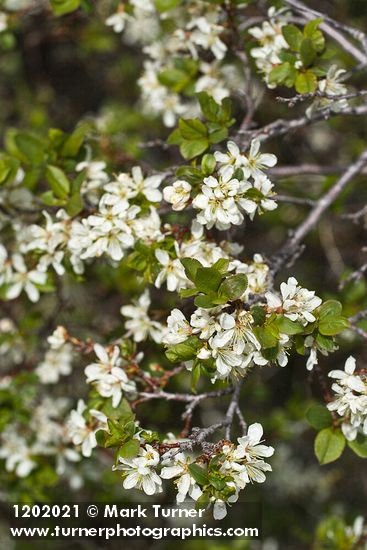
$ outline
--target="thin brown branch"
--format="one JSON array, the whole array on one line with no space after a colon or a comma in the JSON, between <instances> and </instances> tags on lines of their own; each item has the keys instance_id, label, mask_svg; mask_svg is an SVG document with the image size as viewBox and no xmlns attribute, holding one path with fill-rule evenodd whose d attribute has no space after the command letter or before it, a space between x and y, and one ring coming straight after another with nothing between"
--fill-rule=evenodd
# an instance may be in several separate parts
<instances>
[{"instance_id":1,"label":"thin brown branch","mask_svg":"<svg viewBox=\"0 0 367 550\"><path fill-rule=\"evenodd\" d=\"M305 237L315 226L319 221L322 215L336 199L344 189L349 182L356 176L367 162L367 148L355 162L348 167L348 168L331 188L317 202L309 214L293 233L280 250L271 260L271 265L273 273L277 273L282 266L294 255Z\"/></svg>"},{"instance_id":2,"label":"thin brown branch","mask_svg":"<svg viewBox=\"0 0 367 550\"><path fill-rule=\"evenodd\" d=\"M247 143L252 139L257 138L261 141L266 141L274 137L277 137L307 126L319 121L325 120L339 116L362 116L367 115L367 104L355 107L350 107L338 112L333 111L331 106L326 107L318 111L311 117L304 116L289 120L283 119L279 119L256 130L243 132L239 131L236 139L239 141L242 146Z\"/></svg>"}]
</instances>

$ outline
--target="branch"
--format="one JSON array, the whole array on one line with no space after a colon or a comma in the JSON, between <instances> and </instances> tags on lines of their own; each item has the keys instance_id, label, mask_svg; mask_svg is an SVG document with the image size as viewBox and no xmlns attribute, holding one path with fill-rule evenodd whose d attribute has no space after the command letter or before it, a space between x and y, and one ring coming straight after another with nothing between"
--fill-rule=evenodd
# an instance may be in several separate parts
<instances>
[{"instance_id":1,"label":"branch","mask_svg":"<svg viewBox=\"0 0 367 550\"><path fill-rule=\"evenodd\" d=\"M367 90L359 90L357 91L339 95L332 95L327 93L320 90L316 90L316 91L308 93L301 94L297 94L290 98L280 96L276 97L276 100L281 103L286 103L290 108L295 106L297 102L302 102L308 99L312 99L318 97L327 99L334 102L362 97L367 96Z\"/></svg>"},{"instance_id":2,"label":"branch","mask_svg":"<svg viewBox=\"0 0 367 550\"><path fill-rule=\"evenodd\" d=\"M292 256L296 253L305 236L311 231L318 222L323 214L341 193L346 186L360 171L367 162L367 148L354 163L348 167L348 168L329 191L317 201L317 203L303 222L296 230L283 246L279 252L271 259L272 270L275 275L279 270L288 260Z\"/></svg>"},{"instance_id":3,"label":"branch","mask_svg":"<svg viewBox=\"0 0 367 550\"><path fill-rule=\"evenodd\" d=\"M202 447L205 453L209 454L217 447L218 443L207 442L207 438L219 429L226 428L225 435L225 439L230 439L230 434L234 416L239 408L238 404L243 380L240 380L234 388L229 388L233 393L233 395L225 416L222 420L206 428L193 427L188 441L180 442L180 448L186 448L198 445ZM244 419L242 425L244 428ZM197 398L202 396L195 396Z\"/></svg>"},{"instance_id":4,"label":"branch","mask_svg":"<svg viewBox=\"0 0 367 550\"><path fill-rule=\"evenodd\" d=\"M340 282L339 289L343 289L348 283L352 282L356 282L360 280L364 275L367 270L367 262L366 262L355 271L350 274L347 278Z\"/></svg>"},{"instance_id":5,"label":"branch","mask_svg":"<svg viewBox=\"0 0 367 550\"><path fill-rule=\"evenodd\" d=\"M357 325L357 323L363 320L367 319L367 310L362 310L350 318L349 317L350 326L351 330L352 330L362 338L367 341L367 332L362 328Z\"/></svg>"},{"instance_id":6,"label":"branch","mask_svg":"<svg viewBox=\"0 0 367 550\"><path fill-rule=\"evenodd\" d=\"M281 202L296 204L303 205L311 206L315 205L316 201L312 199L298 197L294 197L286 195L276 195L275 197L276 201Z\"/></svg>"},{"instance_id":7,"label":"branch","mask_svg":"<svg viewBox=\"0 0 367 550\"><path fill-rule=\"evenodd\" d=\"M176 393L171 393L163 391L147 392L139 392L139 402L147 401L153 399L163 399L169 401L176 401L189 403L194 402L198 402L206 399L220 397L233 393L233 387L229 387L220 390L204 393L199 395Z\"/></svg>"},{"instance_id":8,"label":"branch","mask_svg":"<svg viewBox=\"0 0 367 550\"><path fill-rule=\"evenodd\" d=\"M333 111L331 106L326 107L317 112L311 117L304 116L294 119L289 120L283 119L279 119L271 123L266 125L259 129L254 131L238 131L237 140L243 146L241 136L245 136L244 142L246 143L252 139L257 138L261 141L266 141L273 137L283 135L293 130L305 127L315 122L323 120L327 120L332 117L341 116L360 116L367 115L367 105L363 105L356 107L350 107L338 112Z\"/></svg>"},{"instance_id":9,"label":"branch","mask_svg":"<svg viewBox=\"0 0 367 550\"><path fill-rule=\"evenodd\" d=\"M339 166L335 165L331 166L322 166L315 164L310 164L306 163L301 165L293 165L279 166L269 169L268 173L271 177L280 178L309 175L321 175L319 176L343 173L347 168L346 166ZM342 217L351 218L355 217L354 214L346 214ZM361 174L367 175L367 167L361 170ZM366 207L365 208L365 214L366 212Z\"/></svg>"}]
</instances>

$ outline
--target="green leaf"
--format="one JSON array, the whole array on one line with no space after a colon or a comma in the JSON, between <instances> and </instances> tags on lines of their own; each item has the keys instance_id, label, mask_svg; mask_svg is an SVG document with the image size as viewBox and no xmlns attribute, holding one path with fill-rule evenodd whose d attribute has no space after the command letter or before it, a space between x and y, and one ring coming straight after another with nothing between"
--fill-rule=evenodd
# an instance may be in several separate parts
<instances>
[{"instance_id":1,"label":"green leaf","mask_svg":"<svg viewBox=\"0 0 367 550\"><path fill-rule=\"evenodd\" d=\"M209 141L211 144L215 144L219 143L224 140L228 137L228 129L224 127L225 128L220 128L216 130L211 132L209 135Z\"/></svg>"},{"instance_id":2,"label":"green leaf","mask_svg":"<svg viewBox=\"0 0 367 550\"><path fill-rule=\"evenodd\" d=\"M300 53L301 59L304 66L305 67L312 65L317 55L317 53L313 47L312 41L308 38L306 38L301 42Z\"/></svg>"},{"instance_id":3,"label":"green leaf","mask_svg":"<svg viewBox=\"0 0 367 550\"><path fill-rule=\"evenodd\" d=\"M315 75L314 75L312 71L308 70L309 71L302 72L297 75L295 82L295 88L298 93L310 93L315 91L317 87L317 79Z\"/></svg>"},{"instance_id":4,"label":"green leaf","mask_svg":"<svg viewBox=\"0 0 367 550\"><path fill-rule=\"evenodd\" d=\"M112 419L108 419L107 422L109 430L109 434L106 435L104 446L107 448L121 445L127 438L123 431L123 427L119 423L118 421Z\"/></svg>"},{"instance_id":5,"label":"green leaf","mask_svg":"<svg viewBox=\"0 0 367 550\"><path fill-rule=\"evenodd\" d=\"M199 379L200 379L201 371L200 363L197 363L193 368L191 372L191 376L190 387L192 392L195 393L196 393L196 389Z\"/></svg>"},{"instance_id":6,"label":"green leaf","mask_svg":"<svg viewBox=\"0 0 367 550\"><path fill-rule=\"evenodd\" d=\"M322 334L318 333L316 337L316 341L319 347L329 352L331 352L336 351L337 347L332 337L324 336Z\"/></svg>"},{"instance_id":7,"label":"green leaf","mask_svg":"<svg viewBox=\"0 0 367 550\"><path fill-rule=\"evenodd\" d=\"M335 430L329 427L321 430L316 437L314 447L316 456L322 465L330 463L336 460L340 457L343 452L345 445L345 439L343 435L340 430Z\"/></svg>"},{"instance_id":8,"label":"green leaf","mask_svg":"<svg viewBox=\"0 0 367 550\"><path fill-rule=\"evenodd\" d=\"M264 358L271 362L275 361L276 360L279 353L279 345L275 345L277 346L267 348L262 350L262 352L261 352Z\"/></svg>"},{"instance_id":9,"label":"green leaf","mask_svg":"<svg viewBox=\"0 0 367 550\"><path fill-rule=\"evenodd\" d=\"M27 161L33 164L40 164L44 161L45 157L45 146L42 140L32 134L20 132L15 135L14 140L16 146L21 153L26 157Z\"/></svg>"},{"instance_id":10,"label":"green leaf","mask_svg":"<svg viewBox=\"0 0 367 550\"><path fill-rule=\"evenodd\" d=\"M210 292L217 291L219 287L222 280L222 275L219 271L212 267L206 268L201 267L197 269L195 280L195 284L198 290L207 294Z\"/></svg>"},{"instance_id":11,"label":"green leaf","mask_svg":"<svg viewBox=\"0 0 367 550\"><path fill-rule=\"evenodd\" d=\"M272 348L278 345L278 340L276 337L269 328L265 325L263 326L258 326L254 327L254 332L261 345L264 349L268 348Z\"/></svg>"},{"instance_id":12,"label":"green leaf","mask_svg":"<svg viewBox=\"0 0 367 550\"><path fill-rule=\"evenodd\" d=\"M102 408L102 412L109 418L113 420L119 421L122 426L134 419L136 417L132 411L128 401L124 398L122 399L117 407L113 407L111 398L107 400L103 399L104 404Z\"/></svg>"},{"instance_id":13,"label":"green leaf","mask_svg":"<svg viewBox=\"0 0 367 550\"><path fill-rule=\"evenodd\" d=\"M186 361L190 360L196 357L197 350L202 346L202 343L197 336L191 336L183 342L175 345L169 348L165 353L168 359L173 363L177 362Z\"/></svg>"},{"instance_id":14,"label":"green leaf","mask_svg":"<svg viewBox=\"0 0 367 550\"><path fill-rule=\"evenodd\" d=\"M206 509L210 502L210 498L208 493L205 492L201 494L201 496L196 500L195 505L195 507L197 510L202 509Z\"/></svg>"},{"instance_id":15,"label":"green leaf","mask_svg":"<svg viewBox=\"0 0 367 550\"><path fill-rule=\"evenodd\" d=\"M325 302L324 302L320 308L319 309L319 314L320 320L330 316L335 316L337 317L341 315L342 311L342 305L339 301L333 300L329 300Z\"/></svg>"},{"instance_id":16,"label":"green leaf","mask_svg":"<svg viewBox=\"0 0 367 550\"><path fill-rule=\"evenodd\" d=\"M0 159L0 185L6 184L8 181L12 181L16 175L20 164L18 160L13 158L4 158Z\"/></svg>"},{"instance_id":17,"label":"green leaf","mask_svg":"<svg viewBox=\"0 0 367 550\"><path fill-rule=\"evenodd\" d=\"M205 125L198 119L179 119L179 124L178 122L179 129L183 138L187 140L199 140L207 137L208 131Z\"/></svg>"},{"instance_id":18,"label":"green leaf","mask_svg":"<svg viewBox=\"0 0 367 550\"><path fill-rule=\"evenodd\" d=\"M277 325L279 329L279 332L283 333L287 335L293 335L298 334L304 332L304 328L301 323L294 321L293 321L286 317L282 315L278 315L277 318Z\"/></svg>"},{"instance_id":19,"label":"green leaf","mask_svg":"<svg viewBox=\"0 0 367 550\"><path fill-rule=\"evenodd\" d=\"M186 289L181 289L179 293L180 295L180 297L185 298L191 297L197 295L198 292L196 288L190 288Z\"/></svg>"},{"instance_id":20,"label":"green leaf","mask_svg":"<svg viewBox=\"0 0 367 550\"><path fill-rule=\"evenodd\" d=\"M304 36L308 38L312 41L313 48L319 53L323 51L325 47L325 39L323 33L317 27L322 23L322 19L318 18L307 23L304 28Z\"/></svg>"},{"instance_id":21,"label":"green leaf","mask_svg":"<svg viewBox=\"0 0 367 550\"><path fill-rule=\"evenodd\" d=\"M180 145L183 141L183 139L180 130L177 128L171 132L167 139L167 143L170 145Z\"/></svg>"},{"instance_id":22,"label":"green leaf","mask_svg":"<svg viewBox=\"0 0 367 550\"><path fill-rule=\"evenodd\" d=\"M171 68L163 71L158 75L158 79L160 83L176 92L176 93L180 93L188 84L190 82L191 76L184 71L176 68Z\"/></svg>"},{"instance_id":23,"label":"green leaf","mask_svg":"<svg viewBox=\"0 0 367 550\"><path fill-rule=\"evenodd\" d=\"M220 125L227 126L231 125L231 102L229 98L225 98L220 104L216 103L214 99L210 95L205 92L201 92L196 94L199 101L200 107L203 114L206 119L211 122L219 123Z\"/></svg>"},{"instance_id":24,"label":"green leaf","mask_svg":"<svg viewBox=\"0 0 367 550\"><path fill-rule=\"evenodd\" d=\"M300 49L303 38L303 34L300 29L294 25L289 24L282 27L281 31L286 42L287 42L291 49L298 52Z\"/></svg>"},{"instance_id":25,"label":"green leaf","mask_svg":"<svg viewBox=\"0 0 367 550\"><path fill-rule=\"evenodd\" d=\"M68 179L64 173L61 169L57 167L52 165L48 165L46 169L46 178L52 190L57 197L62 198L67 198L70 191L70 183Z\"/></svg>"},{"instance_id":26,"label":"green leaf","mask_svg":"<svg viewBox=\"0 0 367 550\"><path fill-rule=\"evenodd\" d=\"M86 135L90 127L86 124L80 124L65 141L61 150L61 155L64 157L74 157L78 154L79 150L83 143Z\"/></svg>"},{"instance_id":27,"label":"green leaf","mask_svg":"<svg viewBox=\"0 0 367 550\"><path fill-rule=\"evenodd\" d=\"M189 141L184 141L180 146L180 153L186 160L190 160L195 157L203 153L209 146L208 139L201 139Z\"/></svg>"},{"instance_id":28,"label":"green leaf","mask_svg":"<svg viewBox=\"0 0 367 550\"><path fill-rule=\"evenodd\" d=\"M73 217L80 213L83 209L83 201L79 191L71 196L66 205L66 212L67 212L69 216Z\"/></svg>"},{"instance_id":29,"label":"green leaf","mask_svg":"<svg viewBox=\"0 0 367 550\"><path fill-rule=\"evenodd\" d=\"M317 430L320 430L329 426L332 424L332 416L329 410L323 405L319 404L315 404L310 406L306 413L306 418L310 425Z\"/></svg>"},{"instance_id":30,"label":"green leaf","mask_svg":"<svg viewBox=\"0 0 367 550\"><path fill-rule=\"evenodd\" d=\"M255 325L263 325L266 319L266 312L263 306L253 306L251 310L251 313L254 319Z\"/></svg>"},{"instance_id":31,"label":"green leaf","mask_svg":"<svg viewBox=\"0 0 367 550\"><path fill-rule=\"evenodd\" d=\"M278 65L271 70L269 74L269 83L272 84L280 84L284 82L285 80L289 75L291 70L291 66L289 62L286 62L279 65Z\"/></svg>"},{"instance_id":32,"label":"green leaf","mask_svg":"<svg viewBox=\"0 0 367 550\"><path fill-rule=\"evenodd\" d=\"M201 263L197 260L192 258L184 258L180 261L184 267L187 278L192 281L195 282L197 270L203 267Z\"/></svg>"},{"instance_id":33,"label":"green leaf","mask_svg":"<svg viewBox=\"0 0 367 550\"><path fill-rule=\"evenodd\" d=\"M222 477L218 477L218 475L216 474L210 473L208 476L209 481L212 486L217 490L221 491L222 490L226 487L226 481Z\"/></svg>"},{"instance_id":34,"label":"green leaf","mask_svg":"<svg viewBox=\"0 0 367 550\"><path fill-rule=\"evenodd\" d=\"M79 8L80 4L80 0L50 0L51 5L54 12L57 16L60 16L74 11Z\"/></svg>"},{"instance_id":35,"label":"green leaf","mask_svg":"<svg viewBox=\"0 0 367 550\"><path fill-rule=\"evenodd\" d=\"M133 458L137 456L140 448L140 444L139 440L135 439L130 439L120 447L119 451L119 455L120 457L128 459Z\"/></svg>"},{"instance_id":36,"label":"green leaf","mask_svg":"<svg viewBox=\"0 0 367 550\"><path fill-rule=\"evenodd\" d=\"M363 458L367 458L367 437L363 436L360 433L357 438L353 441L347 441L347 443L351 450L360 457Z\"/></svg>"},{"instance_id":37,"label":"green leaf","mask_svg":"<svg viewBox=\"0 0 367 550\"><path fill-rule=\"evenodd\" d=\"M215 262L212 266L212 268L216 269L218 271L223 275L224 275L227 273L230 261L227 259L221 258Z\"/></svg>"},{"instance_id":38,"label":"green leaf","mask_svg":"<svg viewBox=\"0 0 367 550\"><path fill-rule=\"evenodd\" d=\"M220 295L224 295L230 300L235 300L240 298L247 288L248 284L248 280L246 275L242 274L237 274L226 278L220 286L219 291Z\"/></svg>"},{"instance_id":39,"label":"green leaf","mask_svg":"<svg viewBox=\"0 0 367 550\"><path fill-rule=\"evenodd\" d=\"M155 0L155 6L157 10L161 13L168 11L178 6L179 5L181 0Z\"/></svg>"},{"instance_id":40,"label":"green leaf","mask_svg":"<svg viewBox=\"0 0 367 550\"><path fill-rule=\"evenodd\" d=\"M340 302L333 300L329 300L322 305L319 310L319 332L323 335L328 336L332 336L341 332L350 326L349 322L346 318L341 315L342 311L342 306Z\"/></svg>"},{"instance_id":41,"label":"green leaf","mask_svg":"<svg viewBox=\"0 0 367 550\"><path fill-rule=\"evenodd\" d=\"M196 297L194 301L194 303L197 307L206 308L211 308L215 306L216 305L213 300L215 296L208 294L210 295L201 295Z\"/></svg>"},{"instance_id":42,"label":"green leaf","mask_svg":"<svg viewBox=\"0 0 367 550\"><path fill-rule=\"evenodd\" d=\"M331 317L327 317L319 322L319 327L318 325L319 332L323 335L328 336L332 336L338 334L350 326L348 319L341 317L337 317L333 318Z\"/></svg>"},{"instance_id":43,"label":"green leaf","mask_svg":"<svg viewBox=\"0 0 367 550\"><path fill-rule=\"evenodd\" d=\"M202 182L203 176L201 170L198 169L191 166L180 166L176 171L176 175L180 178L182 177L190 183L190 184L194 185L201 184Z\"/></svg>"},{"instance_id":44,"label":"green leaf","mask_svg":"<svg viewBox=\"0 0 367 550\"><path fill-rule=\"evenodd\" d=\"M190 464L188 467L189 471L191 475L198 484L202 486L206 485L210 482L209 481L206 469L196 464Z\"/></svg>"},{"instance_id":45,"label":"green leaf","mask_svg":"<svg viewBox=\"0 0 367 550\"><path fill-rule=\"evenodd\" d=\"M202 159L201 164L201 169L205 176L209 176L210 175L214 172L216 165L216 161L214 155L210 154L205 154Z\"/></svg>"},{"instance_id":46,"label":"green leaf","mask_svg":"<svg viewBox=\"0 0 367 550\"><path fill-rule=\"evenodd\" d=\"M121 427L122 433L125 438L125 439L130 438L135 434L135 424L134 420L128 420L126 421L122 421L121 423Z\"/></svg>"}]
</instances>

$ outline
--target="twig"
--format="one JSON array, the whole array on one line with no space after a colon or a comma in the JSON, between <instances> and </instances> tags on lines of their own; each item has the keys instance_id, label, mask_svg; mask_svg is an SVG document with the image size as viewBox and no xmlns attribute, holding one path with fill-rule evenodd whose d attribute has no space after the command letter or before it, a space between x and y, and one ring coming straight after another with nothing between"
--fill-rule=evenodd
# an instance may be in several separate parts
<instances>
[{"instance_id":1,"label":"twig","mask_svg":"<svg viewBox=\"0 0 367 550\"><path fill-rule=\"evenodd\" d=\"M296 165L279 166L269 169L268 174L273 177L278 178L276 177L282 178L299 176L310 175L321 175L319 176L328 175L342 173L346 170L347 166L339 166L335 165L331 166L321 166L316 164L312 164L304 163L306 164ZM361 170L361 174L367 175L367 167ZM347 214L342 216L347 218L349 217L351 218L355 215L351 214ZM364 213L367 213L367 205L364 209Z\"/></svg>"},{"instance_id":2,"label":"twig","mask_svg":"<svg viewBox=\"0 0 367 550\"><path fill-rule=\"evenodd\" d=\"M299 102L303 102L309 99L318 97L327 99L331 101L335 101L346 100L355 98L359 97L363 97L367 95L367 90L361 90L354 92L338 95L332 95L327 93L320 90L315 90L317 91L302 94L298 94L290 98L282 97L280 96L276 97L276 100L281 103L286 103L289 107L293 107Z\"/></svg>"},{"instance_id":3,"label":"twig","mask_svg":"<svg viewBox=\"0 0 367 550\"><path fill-rule=\"evenodd\" d=\"M247 424L240 409L239 405L238 404L236 408L236 412L239 422L240 426L244 435L247 433Z\"/></svg>"},{"instance_id":4,"label":"twig","mask_svg":"<svg viewBox=\"0 0 367 550\"><path fill-rule=\"evenodd\" d=\"M242 146L244 141L246 144L252 139L257 138L263 142L275 137L286 134L290 131L305 127L315 122L316 122L338 116L360 116L367 115L367 104L355 107L350 107L337 112L333 111L331 105L314 113L314 115L310 117L304 116L289 120L283 119L279 119L256 130L243 132L239 131L237 135L234 139L240 142Z\"/></svg>"},{"instance_id":5,"label":"twig","mask_svg":"<svg viewBox=\"0 0 367 550\"><path fill-rule=\"evenodd\" d=\"M349 317L350 327L351 329L362 338L367 341L367 332L362 328L357 326L357 323L367 318L367 310L362 310L350 318Z\"/></svg>"},{"instance_id":6,"label":"twig","mask_svg":"<svg viewBox=\"0 0 367 550\"><path fill-rule=\"evenodd\" d=\"M199 395L176 393L171 393L163 391L147 392L139 392L138 396L146 401L153 399L163 399L169 401L176 401L190 403L194 401L200 401L206 399L220 397L233 393L233 387L229 387L220 390L204 393Z\"/></svg>"},{"instance_id":7,"label":"twig","mask_svg":"<svg viewBox=\"0 0 367 550\"><path fill-rule=\"evenodd\" d=\"M286 195L277 195L274 197L276 201L281 202L297 204L301 205L314 206L316 203L316 201L311 199L298 197L294 197Z\"/></svg>"},{"instance_id":8,"label":"twig","mask_svg":"<svg viewBox=\"0 0 367 550\"><path fill-rule=\"evenodd\" d=\"M339 287L339 289L343 289L348 283L355 282L359 281L364 275L367 270L367 262L366 262L356 270L350 274L347 278L340 282Z\"/></svg>"},{"instance_id":9,"label":"twig","mask_svg":"<svg viewBox=\"0 0 367 550\"><path fill-rule=\"evenodd\" d=\"M367 148L354 163L348 167L348 168L326 194L323 195L317 202L314 207L304 221L299 226L283 246L279 252L271 258L271 267L273 274L277 273L282 266L286 263L291 256L295 254L306 235L311 231L321 218L322 214L326 211L339 195L350 181L359 173L361 169L367 162Z\"/></svg>"}]
</instances>

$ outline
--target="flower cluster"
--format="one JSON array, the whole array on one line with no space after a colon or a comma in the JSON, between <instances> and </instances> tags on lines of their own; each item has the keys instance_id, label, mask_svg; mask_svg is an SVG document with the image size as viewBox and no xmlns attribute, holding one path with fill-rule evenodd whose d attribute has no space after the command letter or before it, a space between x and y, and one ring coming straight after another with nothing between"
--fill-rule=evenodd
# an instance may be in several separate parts
<instances>
[{"instance_id":1,"label":"flower cluster","mask_svg":"<svg viewBox=\"0 0 367 550\"><path fill-rule=\"evenodd\" d=\"M122 173L117 177L115 182L107 183L104 187L105 192L99 201L97 213L72 223L70 239L68 245L72 253L83 259L98 257L105 254L115 261L121 261L127 249L132 247L137 239L153 238L160 234L160 222L158 214L153 208L149 209L149 203L161 201L162 195L158 188L163 179L163 175L157 175L144 178L140 167L134 167L131 174ZM146 213L140 217L143 212L142 208L136 204L130 202L140 195L147 201Z\"/></svg>"},{"instance_id":2,"label":"flower cluster","mask_svg":"<svg viewBox=\"0 0 367 550\"><path fill-rule=\"evenodd\" d=\"M66 436L67 440L80 449L81 454L85 457L90 457L93 449L97 446L96 433L101 430L108 431L107 418L101 411L93 409L88 409L84 401L80 399L77 404L77 408L71 411L65 426Z\"/></svg>"},{"instance_id":3,"label":"flower cluster","mask_svg":"<svg viewBox=\"0 0 367 550\"><path fill-rule=\"evenodd\" d=\"M287 282L280 285L281 297L268 291L266 294L267 303L269 308L280 311L288 318L293 321L297 321L304 325L316 321L313 312L317 307L321 305L322 301L319 297L315 296L315 292L305 289L298 285L298 281L294 277L290 277Z\"/></svg>"},{"instance_id":4,"label":"flower cluster","mask_svg":"<svg viewBox=\"0 0 367 550\"><path fill-rule=\"evenodd\" d=\"M337 112L341 111L347 107L348 107L348 101L344 99L337 100L338 96L346 95L348 91L347 88L343 82L343 76L346 71L337 67L336 65L332 65L328 70L326 76L318 81L318 91L327 96L335 96L335 101L333 97L317 97L315 100L306 111L307 116L311 117L314 112L325 107L330 107L332 111Z\"/></svg>"},{"instance_id":5,"label":"flower cluster","mask_svg":"<svg viewBox=\"0 0 367 550\"><path fill-rule=\"evenodd\" d=\"M266 478L265 472L271 471L271 467L264 459L273 456L274 448L262 444L263 428L258 422L249 426L246 435L239 437L237 445L227 442L221 446L216 448L206 469L197 462L197 458L193 454L180 450L180 443L184 446L187 441L183 440L176 440L177 447L163 452L161 456L157 449L136 435L141 442L137 456L131 459L119 458L119 462L115 469L123 472L123 485L125 489L135 488L144 491L148 496L162 492L162 479L174 479L174 485L177 492L176 499L179 504L184 502L188 498L198 502L202 508L213 506L214 519L221 520L227 515L226 505L235 502L238 498L239 491L244 489L248 484L253 482L262 483ZM158 468L162 468L158 474Z\"/></svg>"},{"instance_id":6,"label":"flower cluster","mask_svg":"<svg viewBox=\"0 0 367 550\"><path fill-rule=\"evenodd\" d=\"M58 475L63 475L70 463L78 462L81 458L79 452L72 447L67 428L62 418L68 406L68 401L62 397L57 399L45 397L33 410L26 430L19 430L19 426L10 423L1 435L0 458L5 459L5 467L7 471L14 472L16 476L22 478L27 476L39 466L40 457L53 457L55 461L55 468Z\"/></svg>"},{"instance_id":7,"label":"flower cluster","mask_svg":"<svg viewBox=\"0 0 367 550\"><path fill-rule=\"evenodd\" d=\"M148 289L139 298L134 305L126 305L121 308L121 314L128 319L125 323L125 327L127 330L126 337L132 337L135 342L140 342L145 341L149 336L155 343L161 343L164 328L162 324L154 320L149 316L148 311L151 302Z\"/></svg>"},{"instance_id":8,"label":"flower cluster","mask_svg":"<svg viewBox=\"0 0 367 550\"><path fill-rule=\"evenodd\" d=\"M47 351L41 363L35 368L35 372L38 376L41 383L44 384L56 384L59 380L60 376L68 376L72 371L72 346L69 344L65 344L57 349L51 349Z\"/></svg>"},{"instance_id":9,"label":"flower cluster","mask_svg":"<svg viewBox=\"0 0 367 550\"><path fill-rule=\"evenodd\" d=\"M277 163L276 155L260 153L260 140L253 140L248 154L242 153L234 142L230 141L227 144L227 153L215 152L214 156L219 166L216 176L212 175L205 178L199 191L193 199L192 204L194 208L199 211L196 218L199 223L209 229L214 226L221 230L227 229L232 225L241 225L244 219L243 212L252 219L257 211L261 212L274 210L277 206L273 198L273 185L264 172ZM191 185L183 180L179 180L164 189L164 197L166 201L171 203L174 210L180 210L184 209L191 197Z\"/></svg>"},{"instance_id":10,"label":"flower cluster","mask_svg":"<svg viewBox=\"0 0 367 550\"><path fill-rule=\"evenodd\" d=\"M85 374L87 378L87 383L92 383L101 396L107 398L112 397L112 407L117 407L122 399L123 393L135 395L136 391L136 387L135 382L129 379L125 371L122 367L124 362L120 355L120 351L118 345L108 350L99 344L94 344L94 352L97 357L97 361L88 365L85 369Z\"/></svg>"},{"instance_id":11,"label":"flower cluster","mask_svg":"<svg viewBox=\"0 0 367 550\"><path fill-rule=\"evenodd\" d=\"M255 38L261 45L251 49L251 56L255 59L256 65L259 70L263 75L264 80L269 88L275 88L276 84L269 82L269 75L275 66L282 62L279 56L283 50L287 50L289 47L282 34L282 27L287 24L287 15L283 13L278 13L275 7L271 7L268 11L269 20L262 23L261 27L257 26L253 27L248 30L249 34Z\"/></svg>"},{"instance_id":12,"label":"flower cluster","mask_svg":"<svg viewBox=\"0 0 367 550\"><path fill-rule=\"evenodd\" d=\"M23 255L16 253L9 258L7 251L3 245L0 245L0 285L6 285L6 298L10 300L16 298L24 291L32 302L37 302L40 296L39 285L45 285L47 278L47 274L38 267L28 267L25 262Z\"/></svg>"},{"instance_id":13,"label":"flower cluster","mask_svg":"<svg viewBox=\"0 0 367 550\"><path fill-rule=\"evenodd\" d=\"M258 325L253 313L245 307L245 292L239 301L237 298L236 306L232 303L227 303L210 308L198 308L193 312L189 322L179 309L174 309L167 320L168 329L162 340L169 349L194 337L195 355L195 360L186 363L187 368L191 369L199 362L203 362L209 370L212 380L242 377L248 369L256 365L263 366L269 364L270 360L275 360L280 366L284 366L288 363L287 348L292 344L285 327L283 334L281 323L277 328L277 338L274 342L275 355L270 359L266 354L266 345L262 344L262 330ZM314 312L321 303L321 299L316 296L314 292L300 287L295 278L289 278L287 283L281 283L281 296L270 292L265 293L266 304L258 305L264 317L263 322L277 322L273 314L279 314L281 318L285 317L291 321L299 323L300 329L315 320Z\"/></svg>"},{"instance_id":14,"label":"flower cluster","mask_svg":"<svg viewBox=\"0 0 367 550\"><path fill-rule=\"evenodd\" d=\"M0 243L0 286L5 285L7 300L15 299L24 291L32 302L39 301L41 288L48 282L48 271L52 268L58 276L64 276L66 269L66 265L70 263L75 273L80 274L84 272L84 260L99 257L104 254L115 261L120 261L128 248L132 247L137 239L149 241L161 239L161 222L156 208L152 206L163 198L158 188L163 179L163 175L143 176L140 167L134 167L131 174L124 173L117 176L116 181L107 183L101 172L94 176L93 191L100 193L103 184L105 193L99 198L98 211L80 219L73 219L62 209L58 210L54 220L47 211L42 212L45 219L45 225L32 224L26 227L14 226L16 242L16 251L10 255L5 247ZM143 206L135 205L134 200L145 201ZM86 183L90 181L86 175Z\"/></svg>"},{"instance_id":15,"label":"flower cluster","mask_svg":"<svg viewBox=\"0 0 367 550\"><path fill-rule=\"evenodd\" d=\"M283 34L283 29L288 24L289 14L280 11L276 11L275 7L271 7L268 12L269 20L265 21L261 27L257 26L251 28L247 31L260 43L259 47L252 48L250 52L268 88L275 88L279 82L277 81L278 75L274 75L274 70L280 69L289 70L289 60L293 61L293 70L305 71L310 61L300 52L301 46L295 43L295 33L302 41L302 33L297 27L291 26L291 30L288 34ZM312 80L312 86L310 90L315 93L315 99L305 112L309 118L318 110L328 108L336 113L348 107L348 102L345 98L337 99L347 93L347 88L343 82L345 71L334 64L330 66L327 72L319 68L319 72L309 75ZM296 84L296 91L303 93L308 92L303 87ZM317 35L322 50L323 39L322 35ZM296 80L293 76L289 82L290 87ZM282 82L288 85L287 81Z\"/></svg>"},{"instance_id":16,"label":"flower cluster","mask_svg":"<svg viewBox=\"0 0 367 550\"><path fill-rule=\"evenodd\" d=\"M152 1L130 0L128 7L120 6L117 12L106 20L106 24L118 32L124 31L124 39L128 42L141 42L145 45L143 50L147 58L144 63L144 70L138 81L141 91L141 98L146 112L161 115L165 125L171 128L175 124L177 117L183 115L192 115L198 111L192 97L195 93L205 91L218 102L230 95L230 91L236 84L233 80L233 74L228 74L229 65L222 66L221 63L227 52L227 46L223 40L226 30L222 23L224 12L220 6L200 1L191 2L160 14ZM174 29L171 33L164 34L160 33L161 26L167 23L167 19Z\"/></svg>"},{"instance_id":17,"label":"flower cluster","mask_svg":"<svg viewBox=\"0 0 367 550\"><path fill-rule=\"evenodd\" d=\"M331 411L335 411L344 419L341 426L344 436L350 441L355 440L359 432L367 436L367 377L364 371L360 372L356 371L356 361L354 357L350 356L345 363L344 370L333 370L329 372L329 377L336 380L332 385L332 389L335 394L334 400L327 404L327 408Z\"/></svg>"}]
</instances>

